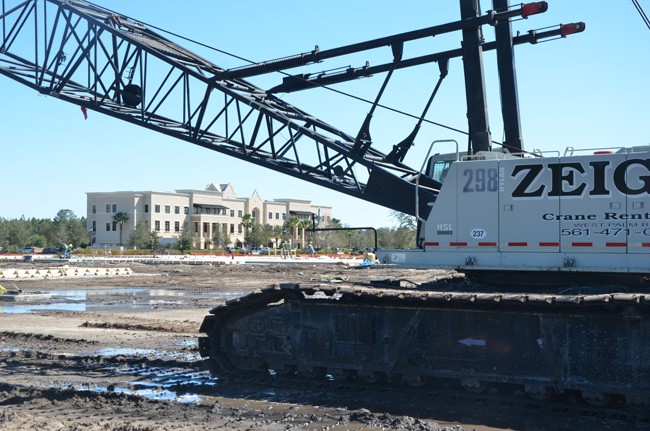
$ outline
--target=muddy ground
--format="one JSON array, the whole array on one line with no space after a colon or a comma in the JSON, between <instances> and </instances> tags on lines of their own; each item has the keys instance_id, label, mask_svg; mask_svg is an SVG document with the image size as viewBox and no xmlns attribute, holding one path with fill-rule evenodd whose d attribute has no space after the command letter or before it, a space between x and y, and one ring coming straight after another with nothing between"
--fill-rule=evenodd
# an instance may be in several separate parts
<instances>
[{"instance_id":1,"label":"muddy ground","mask_svg":"<svg viewBox=\"0 0 650 431\"><path fill-rule=\"evenodd\" d=\"M614 429L580 405L531 403L524 395L500 399L451 391L440 393L430 389L346 386L326 381L307 384L278 382L271 376L235 380L210 376L198 355L197 342L199 324L210 309L228 299L269 284L285 282L308 282L314 279L346 278L350 281L404 279L418 284L440 274L436 271L387 268L352 269L337 265L282 264L262 265L171 265L129 264L136 275L127 277L36 280L0 280L0 284L11 290L23 291L13 302L0 300L0 430L104 430L115 431L235 429L239 430L492 430L623 429L624 420ZM18 267L25 262L0 265Z\"/></svg>"}]
</instances>

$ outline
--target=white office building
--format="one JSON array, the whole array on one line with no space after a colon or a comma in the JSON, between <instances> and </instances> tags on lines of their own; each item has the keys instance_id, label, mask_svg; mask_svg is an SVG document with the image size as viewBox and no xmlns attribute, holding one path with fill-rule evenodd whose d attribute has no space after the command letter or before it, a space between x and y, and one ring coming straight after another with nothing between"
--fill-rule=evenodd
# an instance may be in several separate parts
<instances>
[{"instance_id":1,"label":"white office building","mask_svg":"<svg viewBox=\"0 0 650 431\"><path fill-rule=\"evenodd\" d=\"M314 205L310 201L285 198L269 201L263 200L256 191L248 198L238 197L230 184L208 184L204 190L177 190L173 192L135 191L87 192L87 222L92 245L99 247L128 246L129 237L138 223L142 222L157 234L161 244L172 244L178 242L184 227L191 229L195 249L217 248L211 242L218 229L232 246L239 247L244 243L244 231L241 218L246 214L250 214L255 222L263 225L284 226L286 221L293 216L301 220L316 218L321 222L330 222L332 208L328 206ZM128 221L122 224L120 233L120 225L114 222L114 215L120 212L126 213Z\"/></svg>"}]
</instances>

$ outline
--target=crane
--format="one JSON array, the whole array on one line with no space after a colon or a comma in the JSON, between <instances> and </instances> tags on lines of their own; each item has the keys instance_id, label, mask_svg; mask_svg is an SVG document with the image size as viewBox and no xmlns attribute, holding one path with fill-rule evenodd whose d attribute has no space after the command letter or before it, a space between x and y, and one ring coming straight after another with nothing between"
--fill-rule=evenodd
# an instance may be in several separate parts
<instances>
[{"instance_id":1,"label":"crane","mask_svg":"<svg viewBox=\"0 0 650 431\"><path fill-rule=\"evenodd\" d=\"M509 20L543 13L549 5L542 1L510 7L507 0L493 0L494 9L482 14L478 0L460 0L460 20L330 49L315 48L295 55L232 68L222 68L176 44L139 21L82 0L4 0L1 13L0 74L52 97L230 156L418 217L421 224L419 249L379 251L382 262L400 265L455 268L468 277L438 279L408 292L388 281L371 286L274 285L210 310L200 327L199 350L213 373L254 371L299 374L312 380L326 374L341 380L353 378L370 383L383 379L421 386L431 379L456 381L474 393L494 383L518 386L536 400L560 393L579 393L586 402L600 407L617 398L637 406L650 406L650 367L643 359L650 354L648 291L650 238L650 148L602 148L585 155L571 149L564 156L525 152L521 137L513 46L583 32L586 24L579 22L513 36ZM462 57L469 136L467 151L427 157L425 170L408 167L404 162L453 59ZM440 75L413 129L386 154L374 148L370 125L386 88L399 70L436 61ZM333 85L372 75L384 75L382 84L359 130L349 134L282 100L277 94ZM265 90L252 84L247 78L315 64L355 52L388 47L393 58L384 64L353 66L333 72L286 74L281 82ZM488 120L483 69L483 52L497 51L505 141L500 149L494 149ZM462 34L462 48L404 59L404 44L452 31ZM486 43L482 27L495 26L495 41Z\"/></svg>"}]
</instances>

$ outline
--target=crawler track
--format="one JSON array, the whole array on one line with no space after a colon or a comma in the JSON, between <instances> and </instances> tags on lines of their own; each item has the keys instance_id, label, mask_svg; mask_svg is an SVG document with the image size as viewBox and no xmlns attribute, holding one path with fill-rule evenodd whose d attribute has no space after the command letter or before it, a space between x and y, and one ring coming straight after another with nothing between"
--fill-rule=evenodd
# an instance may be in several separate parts
<instances>
[{"instance_id":1,"label":"crawler track","mask_svg":"<svg viewBox=\"0 0 650 431\"><path fill-rule=\"evenodd\" d=\"M558 394L579 394L588 405L601 406L622 401L640 408L650 407L650 365L643 358L650 356L650 295L643 293L564 294L556 293L527 294L482 292L466 286L451 292L448 285L439 285L440 290L413 290L380 288L358 285L272 285L213 309L200 327L207 336L200 339L200 352L214 373L273 369L280 374L298 374L311 379L328 374L336 380L379 381L398 382L417 387L426 385L431 381L456 382L470 391L481 392L490 385L507 385L522 390L535 399L545 399Z\"/></svg>"}]
</instances>

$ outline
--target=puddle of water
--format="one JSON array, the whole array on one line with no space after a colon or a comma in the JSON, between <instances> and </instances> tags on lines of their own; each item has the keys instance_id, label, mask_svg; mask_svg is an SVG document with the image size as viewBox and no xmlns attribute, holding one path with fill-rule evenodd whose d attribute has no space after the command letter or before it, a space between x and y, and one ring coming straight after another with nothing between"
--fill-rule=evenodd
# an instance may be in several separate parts
<instances>
[{"instance_id":1,"label":"puddle of water","mask_svg":"<svg viewBox=\"0 0 650 431\"><path fill-rule=\"evenodd\" d=\"M153 389L135 389L135 390L127 388L115 387L112 392L136 395L151 399L165 401L174 401L180 403L199 403L201 400L200 396L195 394L178 394L174 392L159 388Z\"/></svg>"},{"instance_id":2,"label":"puddle of water","mask_svg":"<svg viewBox=\"0 0 650 431\"><path fill-rule=\"evenodd\" d=\"M128 356L132 356L136 355L159 359L170 360L180 360L188 362L195 362L200 360L198 353L171 352L167 351L161 351L153 349L114 348L105 348L90 352L91 355L104 356L108 357L121 355Z\"/></svg>"},{"instance_id":3,"label":"puddle of water","mask_svg":"<svg viewBox=\"0 0 650 431\"><path fill-rule=\"evenodd\" d=\"M13 302L0 305L0 313L25 314L48 310L85 312L90 310L99 311L107 311L115 308L130 309L145 309L155 306L181 304L181 301L170 301L158 298L170 297L183 298L203 298L228 299L244 295L244 291L197 292L178 290L135 288L108 288L95 290L67 290L45 291L21 294L15 297ZM115 297L115 301L107 302L111 297Z\"/></svg>"},{"instance_id":4,"label":"puddle of water","mask_svg":"<svg viewBox=\"0 0 650 431\"><path fill-rule=\"evenodd\" d=\"M60 389L72 389L81 392L106 393L111 392L140 396L154 400L177 402L183 404L200 403L201 397L196 394L179 394L175 392L160 388L142 389L134 389L126 387L112 387L110 391L107 387L97 386L92 388L88 385L62 385Z\"/></svg>"},{"instance_id":5,"label":"puddle of water","mask_svg":"<svg viewBox=\"0 0 650 431\"><path fill-rule=\"evenodd\" d=\"M106 393L113 392L141 396L153 400L170 401L180 403L200 403L203 397L193 391L192 387L198 388L217 385L218 380L206 371L198 371L161 367L151 367L140 365L110 367L111 376L122 376L122 382L112 386L98 386L87 383L66 383L49 386L55 388L100 393ZM113 349L129 353L135 352L139 353L138 349ZM143 348L142 352L149 351Z\"/></svg>"},{"instance_id":6,"label":"puddle of water","mask_svg":"<svg viewBox=\"0 0 650 431\"><path fill-rule=\"evenodd\" d=\"M193 346L198 345L198 340L196 339L187 339L189 340L185 340L177 342L176 344L180 346Z\"/></svg>"},{"instance_id":7,"label":"puddle of water","mask_svg":"<svg viewBox=\"0 0 650 431\"><path fill-rule=\"evenodd\" d=\"M139 355L146 356L154 354L157 351L153 349L144 349L122 348L102 348L104 349L97 350L95 354L102 356L107 356L130 355Z\"/></svg>"},{"instance_id":8,"label":"puddle of water","mask_svg":"<svg viewBox=\"0 0 650 431\"><path fill-rule=\"evenodd\" d=\"M86 304L62 303L57 304L28 305L20 304L0 306L0 313L19 314L28 314L37 311L49 310L66 311L86 311Z\"/></svg>"}]
</instances>

